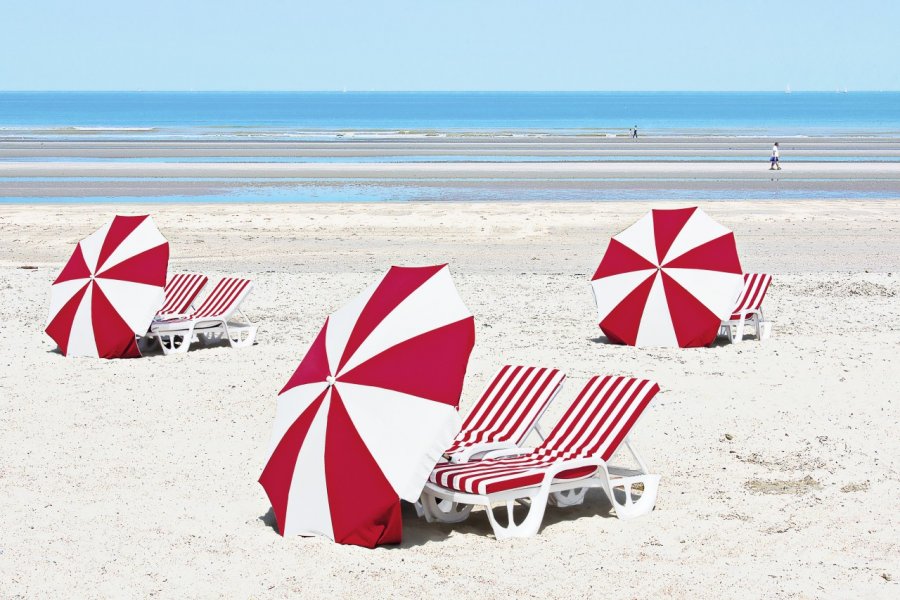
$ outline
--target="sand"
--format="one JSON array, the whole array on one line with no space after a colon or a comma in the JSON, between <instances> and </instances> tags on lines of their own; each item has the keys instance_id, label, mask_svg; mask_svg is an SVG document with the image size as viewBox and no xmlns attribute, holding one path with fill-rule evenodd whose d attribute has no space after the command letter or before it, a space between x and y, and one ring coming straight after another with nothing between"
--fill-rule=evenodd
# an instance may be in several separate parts
<instances>
[{"instance_id":1,"label":"sand","mask_svg":"<svg viewBox=\"0 0 900 600\"><path fill-rule=\"evenodd\" d=\"M74 597L442 597L504 598L641 597L892 598L900 593L898 418L899 414L900 202L811 202L709 203L703 209L736 231L746 270L769 270L776 278L765 305L775 327L771 340L688 350L638 349L607 345L599 333L588 282L608 238L653 206L649 203L174 206L1 206L0 216L0 596L7 598ZM391 265L449 261L461 295L476 317L477 340L462 395L464 412L499 365L518 362L560 366L571 379L544 421L551 425L590 374L613 373L652 377L663 389L634 433L634 441L662 480L656 511L644 518L622 523L596 489L581 508L549 508L538 537L498 543L482 512L460 525L428 525L405 507L403 545L373 551L276 533L266 496L256 481L264 462L277 395L326 317ZM172 269L251 276L258 284L245 309L263 324L255 347L198 349L184 356L105 361L63 358L43 332L49 285L75 242L117 211L151 213L172 244Z\"/></svg>"}]
</instances>

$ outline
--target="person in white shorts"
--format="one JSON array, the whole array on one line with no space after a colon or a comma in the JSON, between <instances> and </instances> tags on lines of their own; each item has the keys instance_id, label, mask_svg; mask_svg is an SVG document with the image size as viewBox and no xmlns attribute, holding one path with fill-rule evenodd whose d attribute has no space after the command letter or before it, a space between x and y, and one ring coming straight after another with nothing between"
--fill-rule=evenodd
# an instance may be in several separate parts
<instances>
[{"instance_id":1,"label":"person in white shorts","mask_svg":"<svg viewBox=\"0 0 900 600\"><path fill-rule=\"evenodd\" d=\"M775 142L772 149L772 154L770 160L770 170L781 170L779 162L779 146L778 142Z\"/></svg>"}]
</instances>

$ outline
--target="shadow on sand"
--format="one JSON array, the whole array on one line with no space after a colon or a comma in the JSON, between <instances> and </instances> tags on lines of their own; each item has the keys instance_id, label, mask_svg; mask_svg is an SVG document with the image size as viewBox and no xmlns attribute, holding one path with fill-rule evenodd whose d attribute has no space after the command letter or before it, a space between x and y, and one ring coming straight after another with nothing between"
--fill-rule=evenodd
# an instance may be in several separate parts
<instances>
[{"instance_id":1,"label":"shadow on sand","mask_svg":"<svg viewBox=\"0 0 900 600\"><path fill-rule=\"evenodd\" d=\"M460 523L427 523L424 518L417 518L413 505L408 505L411 511L411 518L404 513L404 541L396 547L403 548L416 546L432 541L438 541L448 537L451 533L470 534L493 538L493 530L483 509L474 509L469 518ZM541 531L548 526L563 522L571 522L592 517L616 518L612 511L612 505L607 499L603 491L599 489L593 489L588 492L584 501L581 505L570 507L547 506L541 527ZM527 516L529 508L523 505L517 505L514 509L514 520L520 524ZM506 515L505 505L494 507L495 516L501 523L505 523Z\"/></svg>"},{"instance_id":2,"label":"shadow on sand","mask_svg":"<svg viewBox=\"0 0 900 600\"><path fill-rule=\"evenodd\" d=\"M382 549L391 550L411 548L429 543L442 541L454 533L475 535L493 538L493 532L487 517L482 509L475 509L468 519L460 523L429 523L423 518L418 517L414 504L402 501L401 508L403 523L403 538L401 544L381 546ZM547 506L541 529L563 522L572 522L582 519L599 517L604 518L614 518L612 506L601 489L592 489L588 493L582 505L570 507ZM278 534L277 522L271 506L268 511L257 519ZM519 504L514 510L515 522L521 522L528 515L528 507ZM494 509L498 520L505 521L505 507L499 506Z\"/></svg>"}]
</instances>

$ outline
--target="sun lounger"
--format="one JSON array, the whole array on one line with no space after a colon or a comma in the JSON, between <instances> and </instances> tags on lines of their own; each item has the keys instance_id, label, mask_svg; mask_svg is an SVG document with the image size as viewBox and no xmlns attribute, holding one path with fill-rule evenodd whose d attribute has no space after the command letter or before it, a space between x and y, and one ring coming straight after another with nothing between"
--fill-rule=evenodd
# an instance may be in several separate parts
<instances>
[{"instance_id":1,"label":"sun lounger","mask_svg":"<svg viewBox=\"0 0 900 600\"><path fill-rule=\"evenodd\" d=\"M444 521L441 509L436 506L438 500L464 505L484 505L496 538L527 537L538 533L547 504L554 493L597 487L602 489L611 503L618 518L627 519L649 513L655 505L660 475L651 474L628 441L628 435L651 400L659 391L658 385L649 381L624 377L596 376L588 382L558 424L542 443L534 449L515 448L488 453L482 460L439 464L430 475L422 496L425 514L429 521ZM637 470L615 469L606 464L623 443L632 454L639 466ZM518 524L514 521L513 509L518 501L527 503L528 515ZM506 504L507 524L501 525L490 506L499 502Z\"/></svg>"},{"instance_id":2,"label":"sun lounger","mask_svg":"<svg viewBox=\"0 0 900 600\"><path fill-rule=\"evenodd\" d=\"M742 341L745 325L750 325L754 327L757 339L762 339L762 323L764 319L762 308L762 303L771 282L771 275L765 274L749 273L744 275L744 286L729 319L722 322L719 333L726 335L732 343Z\"/></svg>"},{"instance_id":3,"label":"sun lounger","mask_svg":"<svg viewBox=\"0 0 900 600\"><path fill-rule=\"evenodd\" d=\"M194 273L179 273L171 276L165 286L164 291L164 305L157 313L156 320L185 316L194 310L194 301L209 280L205 275Z\"/></svg>"},{"instance_id":4,"label":"sun lounger","mask_svg":"<svg viewBox=\"0 0 900 600\"><path fill-rule=\"evenodd\" d=\"M195 336L203 342L225 338L233 348L252 345L259 325L251 322L240 309L241 304L254 286L250 280L235 278L226 278L219 281L195 312L186 317L159 320L152 324L149 336L158 339L165 354L186 352ZM247 322L243 323L229 320L237 313Z\"/></svg>"}]
</instances>

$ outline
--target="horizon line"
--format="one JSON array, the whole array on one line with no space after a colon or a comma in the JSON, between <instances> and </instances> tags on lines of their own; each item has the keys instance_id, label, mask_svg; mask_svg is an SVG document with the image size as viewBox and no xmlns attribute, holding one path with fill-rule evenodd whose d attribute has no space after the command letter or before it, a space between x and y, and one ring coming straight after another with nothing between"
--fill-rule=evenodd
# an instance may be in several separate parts
<instances>
[{"instance_id":1,"label":"horizon line","mask_svg":"<svg viewBox=\"0 0 900 600\"><path fill-rule=\"evenodd\" d=\"M534 93L575 94L608 93L612 94L625 93L779 93L787 94L820 93L899 93L900 89L858 89L850 90L845 89L725 89L721 90L705 89L664 89L656 90L644 89L624 90L538 90L516 89L476 90L431 89L427 90L401 90L329 89L0 89L0 93L361 93L410 94L453 93L466 94L489 93Z\"/></svg>"}]
</instances>

